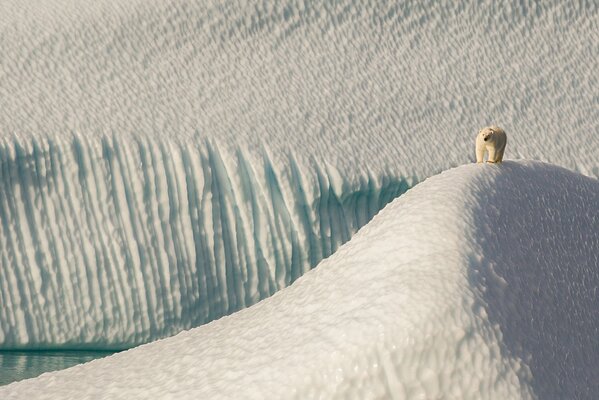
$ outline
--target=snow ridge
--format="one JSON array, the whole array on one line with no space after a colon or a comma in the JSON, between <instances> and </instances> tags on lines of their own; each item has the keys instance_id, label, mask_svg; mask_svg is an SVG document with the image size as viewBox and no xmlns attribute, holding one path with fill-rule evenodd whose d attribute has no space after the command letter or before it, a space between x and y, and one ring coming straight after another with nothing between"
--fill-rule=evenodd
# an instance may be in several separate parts
<instances>
[{"instance_id":1,"label":"snow ridge","mask_svg":"<svg viewBox=\"0 0 599 400\"><path fill-rule=\"evenodd\" d=\"M287 165L273 165L266 148L257 153L220 151L217 143L200 140L181 146L168 141L129 141L106 137L92 140L76 137L69 141L39 140L5 141L0 147L0 288L0 348L124 348L177 333L247 307L285 287L338 248L387 203L409 188L407 179L368 175L352 183L329 166L299 166L291 153Z\"/></svg>"},{"instance_id":2,"label":"snow ridge","mask_svg":"<svg viewBox=\"0 0 599 400\"><path fill-rule=\"evenodd\" d=\"M599 211L595 206L599 200L599 181L554 166L536 162L508 161L500 165L466 165L427 179L390 204L341 248L291 285L256 305L201 327L86 364L0 388L0 397L8 399L97 398L130 399L156 397L230 399L296 398L301 399L425 399L444 398L475 399L594 399L598 390L595 379L599 357L595 339L599 326L595 292L599 282Z\"/></svg>"}]
</instances>

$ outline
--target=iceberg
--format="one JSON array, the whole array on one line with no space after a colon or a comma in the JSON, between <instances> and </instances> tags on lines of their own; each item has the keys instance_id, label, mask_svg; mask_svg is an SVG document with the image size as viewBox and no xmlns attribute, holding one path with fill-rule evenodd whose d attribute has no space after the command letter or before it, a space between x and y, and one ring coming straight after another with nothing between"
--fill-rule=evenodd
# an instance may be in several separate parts
<instances>
[{"instance_id":1,"label":"iceberg","mask_svg":"<svg viewBox=\"0 0 599 400\"><path fill-rule=\"evenodd\" d=\"M593 398L599 388L594 378L599 354L595 344L599 321L595 296L599 278L598 181L553 165L528 161L507 161L500 165L464 165L425 180L388 205L340 249L288 287L253 306L197 328L93 362L0 388L2 399L107 398L248 398L410 399L447 397L468 399Z\"/></svg>"},{"instance_id":2,"label":"iceberg","mask_svg":"<svg viewBox=\"0 0 599 400\"><path fill-rule=\"evenodd\" d=\"M188 3L168 0L118 2L113 0L49 1L40 3L6 0L0 6L0 299L0 349L55 348L119 349L167 336L241 309L285 287L337 249L389 201L426 177L473 160L473 140L478 128L495 122L509 133L507 157L545 160L594 177L599 175L595 134L599 114L594 64L587 61L598 57L594 37L599 15L593 3L542 2L475 6L451 1L397 4L347 1L315 3L283 1L253 4L244 1Z\"/></svg>"},{"instance_id":3,"label":"iceberg","mask_svg":"<svg viewBox=\"0 0 599 400\"><path fill-rule=\"evenodd\" d=\"M510 136L505 158L543 160L590 177L599 177L597 126L599 115L595 61L599 57L596 40L599 11L594 2L433 2L339 1L309 2L278 0L268 2L152 0L48 0L43 2L2 0L0 7L0 350L120 350L199 326L253 305L290 285L340 248L386 204L426 178L474 160L474 136L481 127L497 123ZM538 348L532 361L517 348L527 349L534 344L492 332L488 338L511 350L488 375L483 387L504 372L497 395L541 393L536 378L537 359L548 361ZM539 329L525 324L531 310L516 312L510 304L500 302L502 287L491 287L476 296L489 304L489 321L515 332ZM570 384L588 373L579 369L580 354L558 353L574 364L553 378L563 386L539 385L578 396ZM534 258L524 249L515 255L530 264L557 257L551 252L579 245L566 240ZM495 281L489 269L467 268L472 288ZM378 385L372 392L408 397L435 389L383 389ZM565 338L534 316L548 337L530 336L543 345L549 338ZM393 361L369 355L386 374ZM490 257L497 250L489 242L482 251ZM568 266L597 260L582 260L572 256ZM523 320L503 320L508 310ZM512 293L525 304L529 299L521 293ZM576 296L569 288L564 297L579 300ZM586 333L591 328L569 321ZM389 385L396 386L393 374L388 374ZM536 287L538 299L547 295ZM405 225L405 236L415 228ZM575 343L587 339L573 335Z\"/></svg>"},{"instance_id":4,"label":"iceberg","mask_svg":"<svg viewBox=\"0 0 599 400\"><path fill-rule=\"evenodd\" d=\"M331 166L299 166L290 153L289 164L279 168L273 164L264 150L258 158L240 150L232 154L221 152L216 144L204 140L178 147L169 142L148 141L129 143L116 139L89 140L75 137L71 142L38 141L10 143L0 147L0 292L0 349L52 348L87 349L122 349L170 335L210 321L255 303L289 284L332 253L386 204L409 188L412 181L385 175L369 175L356 182L350 182Z\"/></svg>"}]
</instances>

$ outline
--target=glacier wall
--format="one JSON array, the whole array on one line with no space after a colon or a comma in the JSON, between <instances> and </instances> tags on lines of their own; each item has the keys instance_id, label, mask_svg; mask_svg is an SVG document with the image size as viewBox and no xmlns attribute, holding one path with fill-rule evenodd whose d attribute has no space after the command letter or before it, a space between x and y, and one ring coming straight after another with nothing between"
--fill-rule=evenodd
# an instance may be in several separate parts
<instances>
[{"instance_id":1,"label":"glacier wall","mask_svg":"<svg viewBox=\"0 0 599 400\"><path fill-rule=\"evenodd\" d=\"M408 189L410 180L367 174L351 182L329 165L299 165L289 152L286 165L273 164L265 147L259 151L221 151L215 141L195 140L186 145L157 140L131 141L106 137L90 140L75 136L70 140L5 140L0 148L0 348L123 348L168 335L218 318L262 300L289 284L334 251L391 200Z\"/></svg>"}]
</instances>

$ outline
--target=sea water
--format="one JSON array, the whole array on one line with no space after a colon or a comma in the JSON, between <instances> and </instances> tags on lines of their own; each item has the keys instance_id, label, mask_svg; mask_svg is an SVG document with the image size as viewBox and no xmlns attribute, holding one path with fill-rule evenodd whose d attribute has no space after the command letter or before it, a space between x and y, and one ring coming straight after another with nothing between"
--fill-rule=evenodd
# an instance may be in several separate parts
<instances>
[{"instance_id":1,"label":"sea water","mask_svg":"<svg viewBox=\"0 0 599 400\"><path fill-rule=\"evenodd\" d=\"M35 377L47 372L65 369L75 365L91 361L91 360L104 357L114 353L113 351L82 351L70 350L68 351L0 351L0 385L6 385L12 382Z\"/></svg>"}]
</instances>

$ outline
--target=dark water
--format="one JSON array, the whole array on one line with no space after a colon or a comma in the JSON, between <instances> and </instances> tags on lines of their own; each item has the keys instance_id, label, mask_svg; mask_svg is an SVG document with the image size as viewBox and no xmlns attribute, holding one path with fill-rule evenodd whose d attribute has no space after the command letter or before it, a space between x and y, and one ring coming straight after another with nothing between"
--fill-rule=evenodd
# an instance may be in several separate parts
<instances>
[{"instance_id":1,"label":"dark water","mask_svg":"<svg viewBox=\"0 0 599 400\"><path fill-rule=\"evenodd\" d=\"M95 359L105 357L114 353L107 351L0 351L0 386L16 381L38 376L45 372L60 370Z\"/></svg>"}]
</instances>

